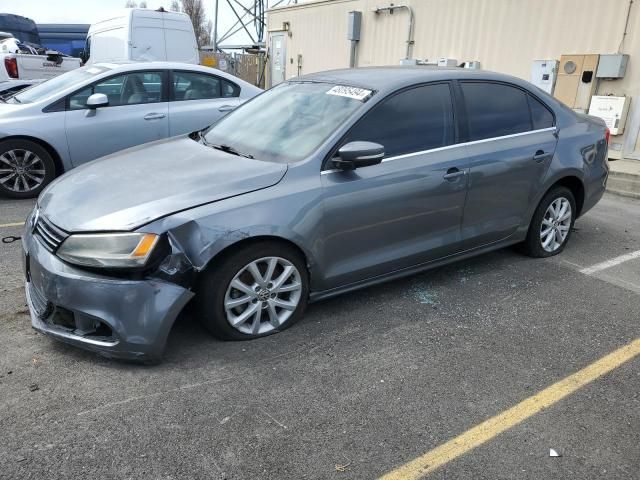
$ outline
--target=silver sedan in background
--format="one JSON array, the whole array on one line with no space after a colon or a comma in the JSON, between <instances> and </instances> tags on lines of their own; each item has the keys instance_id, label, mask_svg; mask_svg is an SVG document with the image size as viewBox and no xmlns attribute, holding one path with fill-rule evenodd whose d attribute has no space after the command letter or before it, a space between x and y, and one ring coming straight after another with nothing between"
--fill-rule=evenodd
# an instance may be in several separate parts
<instances>
[{"instance_id":1,"label":"silver sedan in background","mask_svg":"<svg viewBox=\"0 0 640 480\"><path fill-rule=\"evenodd\" d=\"M16 198L34 197L57 176L78 165L129 147L205 128L246 100L260 93L261 89L221 71L202 66L170 62L144 62L146 63L97 64L74 70L23 91L0 103L0 195Z\"/></svg>"}]
</instances>

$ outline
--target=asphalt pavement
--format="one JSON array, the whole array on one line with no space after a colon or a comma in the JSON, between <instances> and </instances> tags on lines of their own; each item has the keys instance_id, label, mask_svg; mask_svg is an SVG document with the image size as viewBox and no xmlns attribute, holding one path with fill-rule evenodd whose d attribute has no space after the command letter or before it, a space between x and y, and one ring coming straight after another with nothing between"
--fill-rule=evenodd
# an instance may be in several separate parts
<instances>
[{"instance_id":1,"label":"asphalt pavement","mask_svg":"<svg viewBox=\"0 0 640 480\"><path fill-rule=\"evenodd\" d=\"M640 337L640 256L640 201L608 195L578 223L564 254L544 260L526 258L510 248L312 305L301 322L283 333L250 342L222 342L210 337L188 313L181 316L171 334L163 364L151 367L113 361L52 341L31 329L25 306L18 242L0 247L0 479L369 479L378 477L430 451ZM428 478L449 479L636 479L640 477L640 356L635 357L462 455L446 460ZM22 222L34 202L0 200L0 225ZM19 226L0 226L0 236L19 235ZM548 456L552 447L560 457Z\"/></svg>"}]
</instances>

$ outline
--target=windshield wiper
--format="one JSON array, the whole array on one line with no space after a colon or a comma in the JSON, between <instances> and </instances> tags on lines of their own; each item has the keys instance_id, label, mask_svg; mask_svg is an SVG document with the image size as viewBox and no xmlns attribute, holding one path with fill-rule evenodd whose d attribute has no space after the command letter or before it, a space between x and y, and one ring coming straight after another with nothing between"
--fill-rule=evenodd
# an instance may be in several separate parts
<instances>
[{"instance_id":1,"label":"windshield wiper","mask_svg":"<svg viewBox=\"0 0 640 480\"><path fill-rule=\"evenodd\" d=\"M214 144L208 143L202 136L202 140L204 144L212 148L223 151L227 153L252 159L254 158L252 155L240 152L234 148L228 145L224 144Z\"/></svg>"}]
</instances>

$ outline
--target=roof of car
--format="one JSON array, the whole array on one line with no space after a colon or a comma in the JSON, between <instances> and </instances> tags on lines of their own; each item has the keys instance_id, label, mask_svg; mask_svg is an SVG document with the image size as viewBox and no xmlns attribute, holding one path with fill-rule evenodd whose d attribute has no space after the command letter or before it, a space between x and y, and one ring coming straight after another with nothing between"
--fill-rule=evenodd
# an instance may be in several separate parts
<instances>
[{"instance_id":1,"label":"roof of car","mask_svg":"<svg viewBox=\"0 0 640 480\"><path fill-rule=\"evenodd\" d=\"M523 85L523 80L511 76L488 71L430 66L385 66L383 67L369 67L334 70L305 75L291 79L291 81L315 81L341 84L371 89L379 91L386 90L393 90L417 83L453 79L473 79L500 80Z\"/></svg>"}]
</instances>

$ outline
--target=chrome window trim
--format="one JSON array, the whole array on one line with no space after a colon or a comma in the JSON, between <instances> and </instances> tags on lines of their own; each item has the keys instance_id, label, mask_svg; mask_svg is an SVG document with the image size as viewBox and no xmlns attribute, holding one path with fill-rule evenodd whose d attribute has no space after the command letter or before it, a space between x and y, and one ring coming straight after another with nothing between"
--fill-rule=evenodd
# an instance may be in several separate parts
<instances>
[{"instance_id":1,"label":"chrome window trim","mask_svg":"<svg viewBox=\"0 0 640 480\"><path fill-rule=\"evenodd\" d=\"M496 137L492 137L473 141L454 144L436 148L399 155L383 159L381 163L404 159L428 153L436 152L464 146L468 146L485 143L493 141L513 138L538 133L557 131L557 126L512 134ZM339 169L330 169L321 171L321 175L343 171Z\"/></svg>"}]
</instances>

